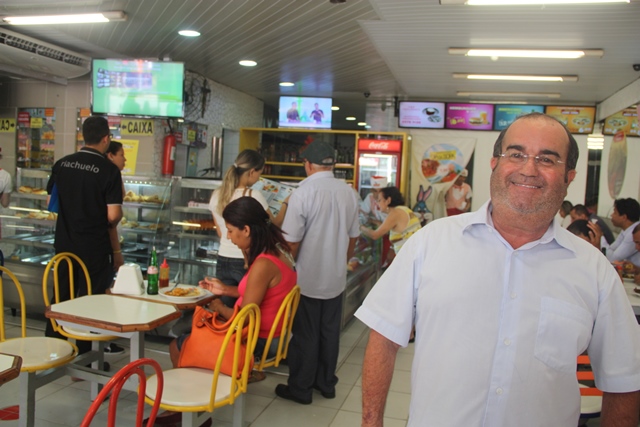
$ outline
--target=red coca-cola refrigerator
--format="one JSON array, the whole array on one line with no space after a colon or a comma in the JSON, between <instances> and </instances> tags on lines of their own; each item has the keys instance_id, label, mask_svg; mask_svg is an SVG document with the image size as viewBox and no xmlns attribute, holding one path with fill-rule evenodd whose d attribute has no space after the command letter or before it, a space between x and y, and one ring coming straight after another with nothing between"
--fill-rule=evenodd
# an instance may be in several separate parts
<instances>
[{"instance_id":1,"label":"red coca-cola refrigerator","mask_svg":"<svg viewBox=\"0 0 640 427\"><path fill-rule=\"evenodd\" d=\"M358 140L358 156L356 166L356 179L357 189L362 199L371 191L372 184L371 177L385 177L389 186L395 186L402 191L404 184L401 179L403 175L401 170L402 162L403 141L396 139L368 139L362 138Z\"/></svg>"}]
</instances>

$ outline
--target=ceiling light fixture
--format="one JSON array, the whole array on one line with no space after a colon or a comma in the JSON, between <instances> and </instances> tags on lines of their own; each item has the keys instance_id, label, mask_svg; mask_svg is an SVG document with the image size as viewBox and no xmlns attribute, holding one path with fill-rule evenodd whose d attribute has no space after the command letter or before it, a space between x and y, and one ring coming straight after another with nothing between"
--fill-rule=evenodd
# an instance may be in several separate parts
<instances>
[{"instance_id":1,"label":"ceiling light fixture","mask_svg":"<svg viewBox=\"0 0 640 427\"><path fill-rule=\"evenodd\" d=\"M349 117L345 117L345 120L350 121L355 121L356 119L356 117L350 116Z\"/></svg>"},{"instance_id":2,"label":"ceiling light fixture","mask_svg":"<svg viewBox=\"0 0 640 427\"><path fill-rule=\"evenodd\" d=\"M6 16L0 17L0 22L5 24L16 25L40 25L63 24L98 23L102 23L114 21L125 21L127 17L124 11L111 11L107 12L82 14L56 15L22 16Z\"/></svg>"},{"instance_id":3,"label":"ceiling light fixture","mask_svg":"<svg viewBox=\"0 0 640 427\"><path fill-rule=\"evenodd\" d=\"M467 102L471 103L480 104L499 104L520 105L527 105L528 103L529 102L521 101L516 101L508 100L504 101L490 100L470 100Z\"/></svg>"},{"instance_id":4,"label":"ceiling light fixture","mask_svg":"<svg viewBox=\"0 0 640 427\"><path fill-rule=\"evenodd\" d=\"M566 59L578 59L586 56L601 57L604 55L604 51L600 49L568 50L555 50L533 49L513 49L475 48L449 48L448 53L454 55L478 56L495 58L506 57L533 58Z\"/></svg>"},{"instance_id":5,"label":"ceiling light fixture","mask_svg":"<svg viewBox=\"0 0 640 427\"><path fill-rule=\"evenodd\" d=\"M357 125L360 126L365 126L368 124L365 122L358 122Z\"/></svg>"},{"instance_id":6,"label":"ceiling light fixture","mask_svg":"<svg viewBox=\"0 0 640 427\"><path fill-rule=\"evenodd\" d=\"M466 0L467 5L477 5L481 6L492 5L543 5L566 4L579 4L602 3L629 3L631 0Z\"/></svg>"},{"instance_id":7,"label":"ceiling light fixture","mask_svg":"<svg viewBox=\"0 0 640 427\"><path fill-rule=\"evenodd\" d=\"M282 87L289 87L294 86L294 83L290 82L281 82L278 84Z\"/></svg>"},{"instance_id":8,"label":"ceiling light fixture","mask_svg":"<svg viewBox=\"0 0 640 427\"><path fill-rule=\"evenodd\" d=\"M257 62L252 60L242 60L238 62L240 65L248 67L252 67L257 65Z\"/></svg>"},{"instance_id":9,"label":"ceiling light fixture","mask_svg":"<svg viewBox=\"0 0 640 427\"><path fill-rule=\"evenodd\" d=\"M458 91L456 96L467 97L479 96L488 97L519 97L523 98L532 97L555 98L560 98L561 94L559 93L549 93L527 92L488 92L466 91Z\"/></svg>"},{"instance_id":10,"label":"ceiling light fixture","mask_svg":"<svg viewBox=\"0 0 640 427\"><path fill-rule=\"evenodd\" d=\"M453 73L453 78L463 78L475 80L492 80L515 81L524 81L547 82L573 82L578 81L578 76L572 75L559 76L545 75L501 75L479 74Z\"/></svg>"},{"instance_id":11,"label":"ceiling light fixture","mask_svg":"<svg viewBox=\"0 0 640 427\"><path fill-rule=\"evenodd\" d=\"M201 33L197 31L193 30L181 30L177 33L180 35L187 37L197 37L201 35Z\"/></svg>"},{"instance_id":12,"label":"ceiling light fixture","mask_svg":"<svg viewBox=\"0 0 640 427\"><path fill-rule=\"evenodd\" d=\"M332 111L336 111L340 110L340 107L336 106L332 106L331 109Z\"/></svg>"}]
</instances>

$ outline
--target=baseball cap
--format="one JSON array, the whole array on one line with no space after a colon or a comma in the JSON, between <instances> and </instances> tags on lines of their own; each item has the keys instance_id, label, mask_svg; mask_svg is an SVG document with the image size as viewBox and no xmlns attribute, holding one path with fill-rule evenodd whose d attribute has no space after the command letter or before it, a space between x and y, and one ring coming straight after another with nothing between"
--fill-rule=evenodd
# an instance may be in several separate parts
<instances>
[{"instance_id":1,"label":"baseball cap","mask_svg":"<svg viewBox=\"0 0 640 427\"><path fill-rule=\"evenodd\" d=\"M371 176L370 180L372 188L376 189L380 189L385 187L388 185L388 181L386 177L382 176Z\"/></svg>"},{"instance_id":2,"label":"baseball cap","mask_svg":"<svg viewBox=\"0 0 640 427\"><path fill-rule=\"evenodd\" d=\"M307 160L311 163L326 166L335 164L335 150L328 144L324 142L320 141L314 141L301 153L301 157Z\"/></svg>"}]
</instances>

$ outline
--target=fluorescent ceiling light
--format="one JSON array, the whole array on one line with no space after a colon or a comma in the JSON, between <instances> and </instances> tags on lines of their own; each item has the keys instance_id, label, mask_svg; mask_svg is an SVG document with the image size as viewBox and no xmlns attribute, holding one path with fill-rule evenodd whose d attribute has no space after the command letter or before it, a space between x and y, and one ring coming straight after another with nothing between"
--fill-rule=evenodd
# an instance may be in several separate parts
<instances>
[{"instance_id":1,"label":"fluorescent ceiling light","mask_svg":"<svg viewBox=\"0 0 640 427\"><path fill-rule=\"evenodd\" d=\"M282 87L289 87L294 86L294 83L290 82L281 82L278 84Z\"/></svg>"},{"instance_id":2,"label":"fluorescent ceiling light","mask_svg":"<svg viewBox=\"0 0 640 427\"><path fill-rule=\"evenodd\" d=\"M542 5L565 4L578 4L601 3L629 3L631 0L467 0L466 5L479 5L483 6L488 5Z\"/></svg>"},{"instance_id":3,"label":"fluorescent ceiling light","mask_svg":"<svg viewBox=\"0 0 640 427\"><path fill-rule=\"evenodd\" d=\"M5 16L1 18L1 22L12 25L40 25L63 24L96 23L116 21L126 21L126 14L122 11L111 11L109 12L83 14L57 15L25 16Z\"/></svg>"},{"instance_id":4,"label":"fluorescent ceiling light","mask_svg":"<svg viewBox=\"0 0 640 427\"><path fill-rule=\"evenodd\" d=\"M479 96L494 97L492 96L501 97L521 97L523 98L530 97L560 98L560 93L548 93L526 92L488 92L466 91L459 91L456 96L466 97Z\"/></svg>"},{"instance_id":5,"label":"fluorescent ceiling light","mask_svg":"<svg viewBox=\"0 0 640 427\"><path fill-rule=\"evenodd\" d=\"M484 48L480 49L476 48L449 48L448 53L454 55L479 56L490 57L494 58L505 57L536 58L565 59L576 59L588 56L602 57L605 52L601 49L567 50L520 49L504 49Z\"/></svg>"},{"instance_id":6,"label":"fluorescent ceiling light","mask_svg":"<svg viewBox=\"0 0 640 427\"><path fill-rule=\"evenodd\" d=\"M453 78L463 78L477 80L496 80L519 81L555 82L573 82L578 81L578 76L574 76L568 75L564 76L538 75L501 75L477 74L453 73Z\"/></svg>"},{"instance_id":7,"label":"fluorescent ceiling light","mask_svg":"<svg viewBox=\"0 0 640 427\"><path fill-rule=\"evenodd\" d=\"M177 33L180 35L187 37L197 37L201 35L201 33L197 31L193 30L181 30Z\"/></svg>"},{"instance_id":8,"label":"fluorescent ceiling light","mask_svg":"<svg viewBox=\"0 0 640 427\"><path fill-rule=\"evenodd\" d=\"M252 67L257 65L257 62L252 60L242 60L238 62L240 65L248 67Z\"/></svg>"},{"instance_id":9,"label":"fluorescent ceiling light","mask_svg":"<svg viewBox=\"0 0 640 427\"><path fill-rule=\"evenodd\" d=\"M346 117L345 120L350 121L355 121L356 119L356 117L350 116L348 117Z\"/></svg>"},{"instance_id":10,"label":"fluorescent ceiling light","mask_svg":"<svg viewBox=\"0 0 640 427\"><path fill-rule=\"evenodd\" d=\"M336 111L340 110L340 107L336 106L332 106L331 109L332 111Z\"/></svg>"},{"instance_id":11,"label":"fluorescent ceiling light","mask_svg":"<svg viewBox=\"0 0 640 427\"><path fill-rule=\"evenodd\" d=\"M358 122L357 125L360 126L365 126L368 124L365 122Z\"/></svg>"},{"instance_id":12,"label":"fluorescent ceiling light","mask_svg":"<svg viewBox=\"0 0 640 427\"><path fill-rule=\"evenodd\" d=\"M484 104L507 104L512 105L510 104L519 105L527 105L528 103L529 102L521 101L514 101L508 100L504 101L488 100L470 100L467 102L471 103Z\"/></svg>"}]
</instances>

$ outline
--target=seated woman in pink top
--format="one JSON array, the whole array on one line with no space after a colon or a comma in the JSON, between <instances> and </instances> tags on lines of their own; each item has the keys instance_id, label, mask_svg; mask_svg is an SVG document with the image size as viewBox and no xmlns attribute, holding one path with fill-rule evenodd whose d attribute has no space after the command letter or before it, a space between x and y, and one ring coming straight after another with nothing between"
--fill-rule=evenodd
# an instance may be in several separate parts
<instances>
[{"instance_id":1,"label":"seated woman in pink top","mask_svg":"<svg viewBox=\"0 0 640 427\"><path fill-rule=\"evenodd\" d=\"M200 282L200 286L219 296L225 295L238 298L235 304L241 308L250 303L255 303L260 307L261 321L259 337L254 353L257 357L261 357L270 331L281 303L297 282L297 274L295 270L295 263L280 228L276 226L260 203L252 197L241 197L227 204L222 214L227 226L229 239L243 251L249 268L238 287L225 285L219 279L209 278ZM227 320L234 314L235 309L225 306L218 297L209 304L209 309L218 313ZM180 349L187 335L185 334L170 343L170 355L173 365L177 367ZM268 357L274 356L278 345L278 337L273 338Z\"/></svg>"}]
</instances>

